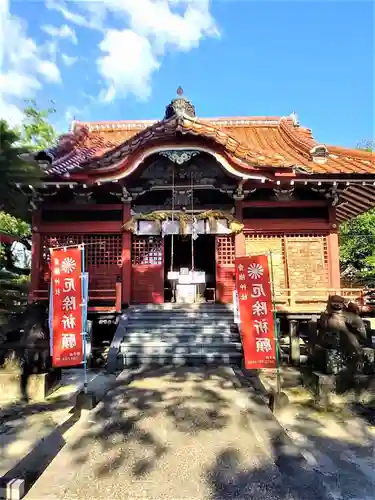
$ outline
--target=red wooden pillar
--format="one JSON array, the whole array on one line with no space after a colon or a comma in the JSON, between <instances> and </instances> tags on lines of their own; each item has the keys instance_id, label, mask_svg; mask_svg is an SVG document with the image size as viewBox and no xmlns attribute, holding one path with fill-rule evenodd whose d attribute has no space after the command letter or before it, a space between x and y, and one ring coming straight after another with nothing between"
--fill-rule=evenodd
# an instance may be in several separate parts
<instances>
[{"instance_id":1,"label":"red wooden pillar","mask_svg":"<svg viewBox=\"0 0 375 500\"><path fill-rule=\"evenodd\" d=\"M122 300L122 304L130 304L131 296L131 275L132 271L131 254L131 233L128 231L123 231L122 236ZM130 211L130 202L125 202L123 209L123 225L129 220L131 216Z\"/></svg>"},{"instance_id":2,"label":"red wooden pillar","mask_svg":"<svg viewBox=\"0 0 375 500\"><path fill-rule=\"evenodd\" d=\"M330 288L336 289L338 294L341 287L340 264L339 242L338 233L338 227L336 219L336 211L335 207L330 207L330 233L328 236L327 240L328 260L329 270Z\"/></svg>"},{"instance_id":3,"label":"red wooden pillar","mask_svg":"<svg viewBox=\"0 0 375 500\"><path fill-rule=\"evenodd\" d=\"M42 258L41 237L40 232L41 212L39 208L33 212L32 219L32 246L31 269L31 292L28 298L29 304L35 299L36 295L35 293L40 287L43 270L42 267Z\"/></svg>"},{"instance_id":4,"label":"red wooden pillar","mask_svg":"<svg viewBox=\"0 0 375 500\"><path fill-rule=\"evenodd\" d=\"M235 255L236 257L241 256L245 256L245 236L243 232L240 233L235 235ZM242 200L235 200L235 216L241 223L243 219L243 211Z\"/></svg>"}]
</instances>

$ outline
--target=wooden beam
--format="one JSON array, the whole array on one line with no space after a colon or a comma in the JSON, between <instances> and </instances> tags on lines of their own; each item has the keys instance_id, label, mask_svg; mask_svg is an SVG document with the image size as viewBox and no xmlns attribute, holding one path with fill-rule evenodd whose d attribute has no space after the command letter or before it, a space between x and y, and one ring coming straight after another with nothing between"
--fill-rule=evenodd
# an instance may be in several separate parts
<instances>
[{"instance_id":1,"label":"wooden beam","mask_svg":"<svg viewBox=\"0 0 375 500\"><path fill-rule=\"evenodd\" d=\"M244 232L261 232L267 234L271 233L282 234L286 232L291 233L296 232L300 233L323 232L327 232L331 230L331 225L329 221L317 219L283 219L279 220L265 219L243 219L244 227Z\"/></svg>"},{"instance_id":2,"label":"wooden beam","mask_svg":"<svg viewBox=\"0 0 375 500\"><path fill-rule=\"evenodd\" d=\"M132 274L132 234L128 231L123 231L122 234L122 256L121 254L122 272L121 276L122 282L122 304L130 304L131 300ZM131 217L131 211L130 202L123 204L123 217L122 224L125 224Z\"/></svg>"},{"instance_id":3,"label":"wooden beam","mask_svg":"<svg viewBox=\"0 0 375 500\"><path fill-rule=\"evenodd\" d=\"M236 257L241 256L245 256L245 236L243 232L241 232L235 235L235 253ZM241 222L243 217L243 202L242 200L239 200L235 201L235 215L237 219Z\"/></svg>"},{"instance_id":4,"label":"wooden beam","mask_svg":"<svg viewBox=\"0 0 375 500\"><path fill-rule=\"evenodd\" d=\"M266 200L249 200L241 202L244 208L249 207L279 207L277 208L286 207L306 208L309 207L320 207L329 206L328 201L324 200L292 200L288 201Z\"/></svg>"},{"instance_id":5,"label":"wooden beam","mask_svg":"<svg viewBox=\"0 0 375 500\"><path fill-rule=\"evenodd\" d=\"M92 205L69 203L68 202L65 204L43 204L43 211L58 211L60 210L65 212L68 211L82 210L83 211L102 211L123 210L123 204L102 204Z\"/></svg>"},{"instance_id":6,"label":"wooden beam","mask_svg":"<svg viewBox=\"0 0 375 500\"><path fill-rule=\"evenodd\" d=\"M78 220L76 223L70 222L56 223L58 222L50 223L40 223L35 229L42 234L49 234L53 235L64 234L112 234L119 234L122 230L122 221L98 222L82 222Z\"/></svg>"}]
</instances>

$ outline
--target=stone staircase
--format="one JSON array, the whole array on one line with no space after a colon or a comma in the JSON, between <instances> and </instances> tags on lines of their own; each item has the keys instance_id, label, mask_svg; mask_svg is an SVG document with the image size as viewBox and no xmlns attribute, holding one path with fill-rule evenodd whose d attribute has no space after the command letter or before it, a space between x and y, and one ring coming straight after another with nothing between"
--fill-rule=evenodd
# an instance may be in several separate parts
<instances>
[{"instance_id":1,"label":"stone staircase","mask_svg":"<svg viewBox=\"0 0 375 500\"><path fill-rule=\"evenodd\" d=\"M208 304L164 304L160 305L142 305L130 307L126 322L122 326L123 332L117 355L117 369L138 365L169 365L240 364L243 356L242 347L237 327L233 323L233 311L231 306Z\"/></svg>"}]
</instances>

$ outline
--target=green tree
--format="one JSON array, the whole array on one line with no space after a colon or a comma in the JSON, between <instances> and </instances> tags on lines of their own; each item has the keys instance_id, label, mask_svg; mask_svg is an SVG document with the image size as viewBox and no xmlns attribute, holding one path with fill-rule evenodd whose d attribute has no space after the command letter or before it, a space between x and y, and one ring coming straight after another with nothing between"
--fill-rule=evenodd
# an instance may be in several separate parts
<instances>
[{"instance_id":1,"label":"green tree","mask_svg":"<svg viewBox=\"0 0 375 500\"><path fill-rule=\"evenodd\" d=\"M28 105L24 109L24 118L20 128L21 144L25 146L30 150L34 151L46 149L52 146L57 141L57 133L53 125L49 121L50 116L56 112L55 108L52 107L44 109L39 109L35 100L27 100Z\"/></svg>"},{"instance_id":2,"label":"green tree","mask_svg":"<svg viewBox=\"0 0 375 500\"><path fill-rule=\"evenodd\" d=\"M21 156L35 150L41 150L50 147L55 143L57 135L55 128L48 121L49 116L56 111L54 108L42 109L38 109L35 101L29 100L27 105L24 109L24 119L21 125L18 129L12 129L4 120L0 121L0 174L1 178L0 191L0 209L15 215L21 216L25 216L25 206L26 198L18 188L16 184L25 184L32 185L39 181L43 174L40 168L37 164L23 160Z\"/></svg>"},{"instance_id":3,"label":"green tree","mask_svg":"<svg viewBox=\"0 0 375 500\"><path fill-rule=\"evenodd\" d=\"M20 136L16 131L12 130L4 120L0 120L0 176L1 180L0 187L0 210L21 216L25 214L26 202L25 197L17 186L17 184L33 184L42 178L41 168L37 165L28 163L21 158L21 155L29 152L28 148L20 144Z\"/></svg>"},{"instance_id":4,"label":"green tree","mask_svg":"<svg viewBox=\"0 0 375 500\"><path fill-rule=\"evenodd\" d=\"M0 121L0 175L1 179L0 188L0 231L16 236L29 249L30 226L24 221L29 219L30 215L27 205L27 199L22 190L22 185L33 185L42 179L43 172L36 163L24 161L23 156L31 151L48 148L54 144L57 134L53 126L48 121L49 116L56 111L52 108L44 109L38 109L35 101L29 100L24 110L24 120L18 129L13 129L4 121ZM2 244L0 250L0 268L5 266L8 270L17 271L12 261L10 245Z\"/></svg>"},{"instance_id":5,"label":"green tree","mask_svg":"<svg viewBox=\"0 0 375 500\"><path fill-rule=\"evenodd\" d=\"M343 273L349 274L357 280L375 287L375 208L345 223L340 226L340 247L341 265Z\"/></svg>"},{"instance_id":6,"label":"green tree","mask_svg":"<svg viewBox=\"0 0 375 500\"><path fill-rule=\"evenodd\" d=\"M8 234L15 237L24 247L26 251L31 251L31 244L30 240L31 236L31 229L28 223L9 214L4 212L0 212L0 232ZM0 247L0 269L3 268L18 275L24 275L29 274L29 270L27 269L17 267L15 263L15 257L12 251L12 244L4 243Z\"/></svg>"},{"instance_id":7,"label":"green tree","mask_svg":"<svg viewBox=\"0 0 375 500\"><path fill-rule=\"evenodd\" d=\"M375 208L345 223L340 226L340 254L341 266L343 275L370 286L375 286ZM362 150L370 152L374 151L374 141L368 140L359 143L357 147Z\"/></svg>"},{"instance_id":8,"label":"green tree","mask_svg":"<svg viewBox=\"0 0 375 500\"><path fill-rule=\"evenodd\" d=\"M32 185L41 180L43 173L38 165L24 160L21 155L37 150L45 149L53 145L57 136L55 129L48 121L49 115L55 111L51 108L44 110L38 110L35 101L29 101L24 110L24 120L20 127L16 130L9 127L5 121L0 121L0 232L15 236L24 246L25 250L31 250L31 230L27 220L30 215L27 205L27 199L22 190L22 185ZM29 278L30 270L17 267L16 257L12 249L12 245L3 243L0 247L0 343L6 339L6 333L10 328L11 318L23 311L27 303L27 296L30 282ZM21 190L16 186L21 184Z\"/></svg>"}]
</instances>

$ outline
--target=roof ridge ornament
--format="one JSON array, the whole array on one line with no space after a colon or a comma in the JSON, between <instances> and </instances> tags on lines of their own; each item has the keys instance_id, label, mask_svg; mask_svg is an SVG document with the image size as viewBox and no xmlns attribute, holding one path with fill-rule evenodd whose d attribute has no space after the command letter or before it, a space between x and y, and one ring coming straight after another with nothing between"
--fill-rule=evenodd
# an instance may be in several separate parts
<instances>
[{"instance_id":1,"label":"roof ridge ornament","mask_svg":"<svg viewBox=\"0 0 375 500\"><path fill-rule=\"evenodd\" d=\"M292 118L293 124L293 125L297 127L297 126L301 125L300 124L298 117L298 115L294 110L290 115L291 120Z\"/></svg>"},{"instance_id":2,"label":"roof ridge ornament","mask_svg":"<svg viewBox=\"0 0 375 500\"><path fill-rule=\"evenodd\" d=\"M181 165L186 162L190 161L191 158L199 154L199 151L193 150L165 150L167 151L162 151L158 154L169 159L170 161L179 165Z\"/></svg>"},{"instance_id":3,"label":"roof ridge ornament","mask_svg":"<svg viewBox=\"0 0 375 500\"><path fill-rule=\"evenodd\" d=\"M177 97L173 99L169 105L167 105L165 112L164 119L168 119L174 117L180 118L185 117L192 118L196 118L196 114L194 105L183 95L183 89L180 85L177 90Z\"/></svg>"},{"instance_id":4,"label":"roof ridge ornament","mask_svg":"<svg viewBox=\"0 0 375 500\"><path fill-rule=\"evenodd\" d=\"M317 144L311 148L310 153L313 162L317 164L325 164L329 155L327 147L323 144Z\"/></svg>"}]
</instances>

